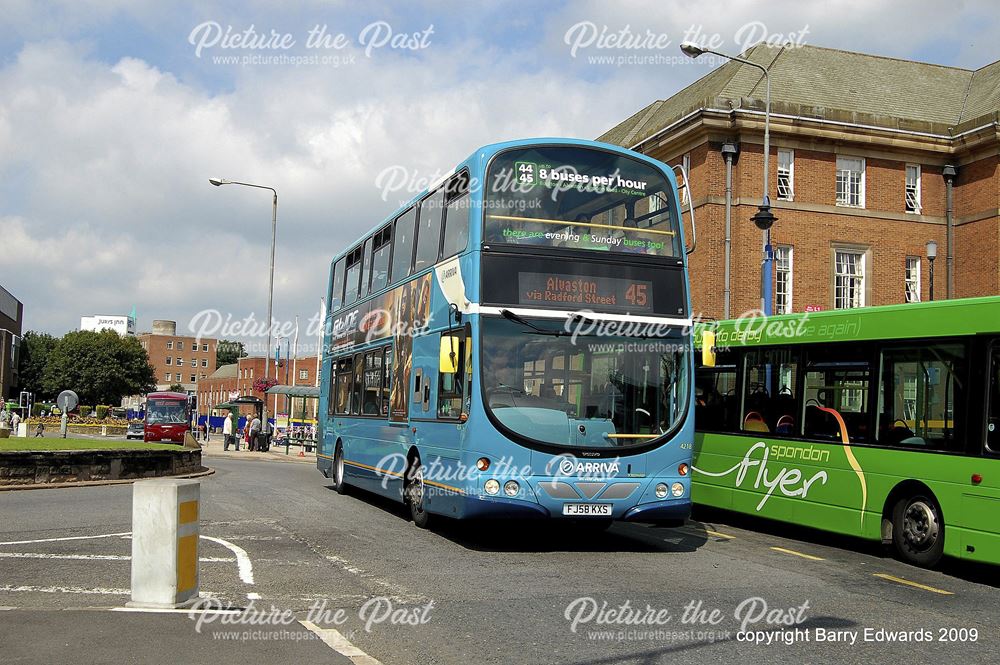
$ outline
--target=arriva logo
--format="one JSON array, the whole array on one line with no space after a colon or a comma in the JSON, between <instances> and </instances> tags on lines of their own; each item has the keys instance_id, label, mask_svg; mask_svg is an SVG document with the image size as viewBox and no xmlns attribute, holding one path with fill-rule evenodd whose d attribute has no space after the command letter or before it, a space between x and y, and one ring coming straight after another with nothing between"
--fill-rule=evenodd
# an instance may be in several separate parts
<instances>
[{"instance_id":1,"label":"arriva logo","mask_svg":"<svg viewBox=\"0 0 1000 665\"><path fill-rule=\"evenodd\" d=\"M553 467L558 467L558 475L568 476L572 475L590 477L610 477L618 474L620 467L618 460L607 462L580 462L570 456L564 455L556 458L547 466L546 473L551 476Z\"/></svg>"}]
</instances>

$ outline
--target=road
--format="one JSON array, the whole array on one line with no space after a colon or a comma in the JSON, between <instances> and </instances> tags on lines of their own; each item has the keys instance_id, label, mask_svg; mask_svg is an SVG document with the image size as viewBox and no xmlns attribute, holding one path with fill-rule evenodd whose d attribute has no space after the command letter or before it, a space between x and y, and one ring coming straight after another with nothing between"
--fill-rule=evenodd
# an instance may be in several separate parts
<instances>
[{"instance_id":1,"label":"road","mask_svg":"<svg viewBox=\"0 0 1000 665\"><path fill-rule=\"evenodd\" d=\"M210 662L458 663L660 663L687 657L695 662L784 663L819 662L867 663L897 660L908 663L995 662L999 601L996 570L951 564L942 571L926 571L886 558L876 546L814 532L749 521L727 514L705 516L679 530L618 523L607 532L579 533L543 524L447 524L435 532L420 530L407 521L402 507L367 494L337 495L311 464L248 457L206 458L217 473L202 480L201 589L246 612L196 621L185 613L153 614L121 611L129 597L131 486L0 492L0 609L0 661L7 663L91 662L138 663ZM288 624L265 619L290 609Z\"/></svg>"}]
</instances>

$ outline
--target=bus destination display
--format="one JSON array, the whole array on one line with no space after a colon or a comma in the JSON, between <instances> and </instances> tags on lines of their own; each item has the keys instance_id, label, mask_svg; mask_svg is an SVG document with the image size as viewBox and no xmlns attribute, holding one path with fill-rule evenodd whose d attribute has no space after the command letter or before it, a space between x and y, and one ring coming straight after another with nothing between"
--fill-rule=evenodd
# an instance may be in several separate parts
<instances>
[{"instance_id":1,"label":"bus destination display","mask_svg":"<svg viewBox=\"0 0 1000 665\"><path fill-rule=\"evenodd\" d=\"M648 281L602 276L587 276L533 272L518 272L519 304L524 305L593 308L600 307L635 313L653 311L653 293L652 282Z\"/></svg>"}]
</instances>

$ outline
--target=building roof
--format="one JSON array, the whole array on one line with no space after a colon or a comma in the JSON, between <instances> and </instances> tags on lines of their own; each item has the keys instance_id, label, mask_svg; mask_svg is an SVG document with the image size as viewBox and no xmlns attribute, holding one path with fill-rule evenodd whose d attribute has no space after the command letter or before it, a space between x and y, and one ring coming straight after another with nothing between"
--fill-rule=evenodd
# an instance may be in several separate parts
<instances>
[{"instance_id":1,"label":"building roof","mask_svg":"<svg viewBox=\"0 0 1000 665\"><path fill-rule=\"evenodd\" d=\"M238 375L238 367L236 363L221 366L217 370L207 377L209 379L213 379L236 378Z\"/></svg>"},{"instance_id":2,"label":"building roof","mask_svg":"<svg viewBox=\"0 0 1000 665\"><path fill-rule=\"evenodd\" d=\"M772 111L870 125L937 133L949 133L963 125L990 115L996 120L1000 106L1000 61L975 70L944 66L814 46L788 47L771 47L761 44L748 49L741 57L770 68ZM763 109L765 86L762 71L730 60L667 99L656 101L602 135L598 140L628 146L632 146L688 114L701 108L726 109L744 108Z\"/></svg>"}]
</instances>

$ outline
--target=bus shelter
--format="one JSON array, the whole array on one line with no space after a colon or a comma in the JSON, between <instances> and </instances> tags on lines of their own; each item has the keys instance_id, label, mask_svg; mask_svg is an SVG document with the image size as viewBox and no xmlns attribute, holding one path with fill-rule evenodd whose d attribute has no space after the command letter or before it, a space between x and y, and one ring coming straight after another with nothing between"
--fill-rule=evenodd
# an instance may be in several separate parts
<instances>
[{"instance_id":1,"label":"bus shelter","mask_svg":"<svg viewBox=\"0 0 1000 665\"><path fill-rule=\"evenodd\" d=\"M316 421L307 415L313 411L308 408L310 400L319 400L319 386L308 386L276 385L267 390L267 395L285 395L288 399L288 416L284 428L276 416L275 423L277 436L274 441L275 445L285 445L287 455L290 445L300 445L304 451L313 451L316 446Z\"/></svg>"}]
</instances>

